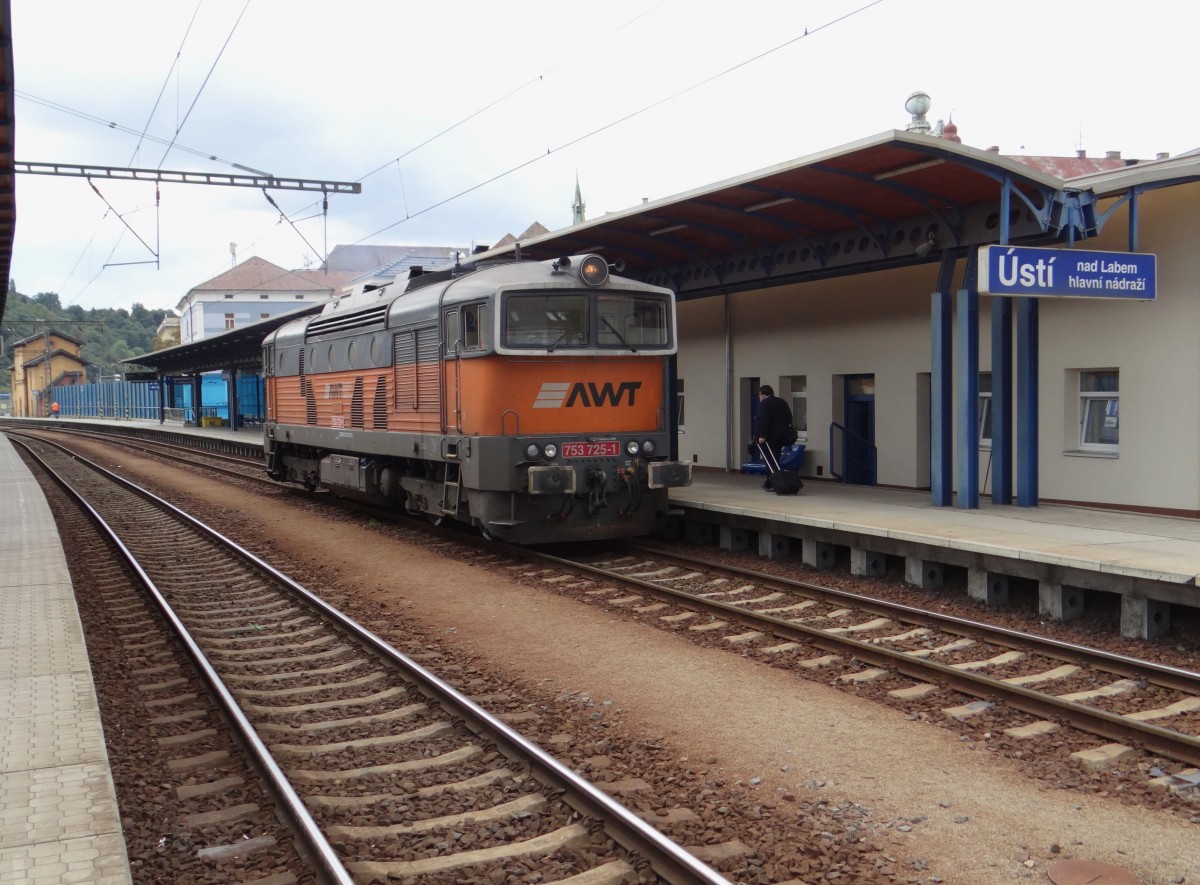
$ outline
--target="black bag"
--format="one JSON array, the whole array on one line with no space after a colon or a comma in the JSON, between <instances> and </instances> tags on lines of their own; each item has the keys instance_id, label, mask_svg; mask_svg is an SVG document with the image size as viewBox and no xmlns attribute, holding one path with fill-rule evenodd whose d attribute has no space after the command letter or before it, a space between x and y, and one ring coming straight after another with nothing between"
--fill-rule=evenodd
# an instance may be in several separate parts
<instances>
[{"instance_id":1,"label":"black bag","mask_svg":"<svg viewBox=\"0 0 1200 885\"><path fill-rule=\"evenodd\" d=\"M769 446L757 445L758 449L768 470L771 489L778 495L796 495L804 485L801 479L797 474L783 470Z\"/></svg>"},{"instance_id":2,"label":"black bag","mask_svg":"<svg viewBox=\"0 0 1200 885\"><path fill-rule=\"evenodd\" d=\"M794 445L798 440L798 432L794 426L794 423L788 423L785 433L785 445Z\"/></svg>"}]
</instances>

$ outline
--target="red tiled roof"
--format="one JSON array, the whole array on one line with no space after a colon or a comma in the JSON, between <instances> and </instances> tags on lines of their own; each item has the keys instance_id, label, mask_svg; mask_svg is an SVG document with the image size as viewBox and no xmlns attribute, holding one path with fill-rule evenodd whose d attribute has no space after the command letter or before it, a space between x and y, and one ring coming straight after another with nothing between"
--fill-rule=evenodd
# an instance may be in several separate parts
<instances>
[{"instance_id":1,"label":"red tiled roof","mask_svg":"<svg viewBox=\"0 0 1200 885\"><path fill-rule=\"evenodd\" d=\"M1031 167L1039 171L1063 179L1068 179L1091 174L1116 170L1135 164L1140 161L1122 159L1118 157L1106 157L1102 158L1005 155L1010 159Z\"/></svg>"},{"instance_id":2,"label":"red tiled roof","mask_svg":"<svg viewBox=\"0 0 1200 885\"><path fill-rule=\"evenodd\" d=\"M289 271L259 257L252 257L229 270L194 287L189 292L210 291L233 292L256 291L294 291L298 292L330 290L337 291L354 275L348 272L326 272L303 270Z\"/></svg>"}]
</instances>

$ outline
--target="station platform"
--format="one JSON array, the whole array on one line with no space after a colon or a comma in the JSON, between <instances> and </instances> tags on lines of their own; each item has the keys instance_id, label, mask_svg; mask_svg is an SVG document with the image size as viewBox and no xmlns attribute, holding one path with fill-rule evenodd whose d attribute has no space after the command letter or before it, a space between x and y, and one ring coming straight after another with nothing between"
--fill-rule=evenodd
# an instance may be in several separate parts
<instances>
[{"instance_id":1,"label":"station platform","mask_svg":"<svg viewBox=\"0 0 1200 885\"><path fill-rule=\"evenodd\" d=\"M881 575L887 570L889 557L903 559L906 582L931 589L940 587L952 569L966 570L968 595L988 605L1005 606L1017 581L1036 581L1041 612L1066 621L1082 615L1089 590L1121 595L1121 632L1129 637L1154 638L1169 632L1171 605L1200 608L1200 519L1048 504L1032 508L993 504L984 498L976 510L932 506L929 492L856 486L808 477L798 497L779 496L762 490L762 476L703 469L695 470L691 487L671 490L671 502L687 539L776 559L801 554L805 563L823 570L847 559L854 574ZM59 422L43 419L39 424L68 426L95 423L142 435L196 437L262 454L262 429L201 428L146 421L67 419Z\"/></svg>"},{"instance_id":2,"label":"station platform","mask_svg":"<svg viewBox=\"0 0 1200 885\"><path fill-rule=\"evenodd\" d=\"M1200 520L1044 503L1033 508L983 503L975 510L932 506L928 491L893 490L808 479L799 496L780 496L761 489L762 477L714 471L696 471L691 487L671 491L671 503L684 513L684 531L690 540L737 551L754 550L764 557L779 558L800 552L806 565L830 569L847 550L853 574L880 575L886 571L888 557L903 558L907 583L932 589L941 586L948 568L966 569L968 594L988 605L1005 606L1013 578L1037 582L1041 612L1065 621L1081 615L1088 589L1120 594L1122 607L1122 634L1150 639L1169 630L1170 604L1200 608Z\"/></svg>"},{"instance_id":3,"label":"station platform","mask_svg":"<svg viewBox=\"0 0 1200 885\"><path fill-rule=\"evenodd\" d=\"M92 675L71 581L57 527L40 487L7 438L0 434L0 883L36 883L42 885L76 882L122 885L131 879Z\"/></svg>"}]
</instances>

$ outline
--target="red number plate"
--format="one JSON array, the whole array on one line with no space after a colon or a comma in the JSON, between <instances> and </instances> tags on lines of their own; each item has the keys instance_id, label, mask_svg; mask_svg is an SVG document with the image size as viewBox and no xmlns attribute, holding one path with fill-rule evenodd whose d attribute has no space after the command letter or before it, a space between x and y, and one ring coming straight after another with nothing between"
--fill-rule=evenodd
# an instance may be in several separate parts
<instances>
[{"instance_id":1,"label":"red number plate","mask_svg":"<svg viewBox=\"0 0 1200 885\"><path fill-rule=\"evenodd\" d=\"M593 442L568 442L562 444L562 457L567 458L602 457L620 455L620 443L615 440Z\"/></svg>"}]
</instances>

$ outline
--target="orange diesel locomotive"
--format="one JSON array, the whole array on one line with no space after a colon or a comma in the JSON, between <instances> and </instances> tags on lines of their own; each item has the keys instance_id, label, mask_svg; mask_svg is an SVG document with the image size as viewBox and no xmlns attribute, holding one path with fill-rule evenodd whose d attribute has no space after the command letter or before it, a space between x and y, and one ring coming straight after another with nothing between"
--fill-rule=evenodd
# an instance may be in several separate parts
<instances>
[{"instance_id":1,"label":"orange diesel locomotive","mask_svg":"<svg viewBox=\"0 0 1200 885\"><path fill-rule=\"evenodd\" d=\"M423 274L415 267L407 280L328 303L320 315L285 324L263 341L268 410L264 441L271 476L350 497L397 506L435 520L450 518L478 527L486 536L527 544L648 534L667 505L667 488L690 484L692 465L668 460L670 425L667 406L669 356L676 351L674 298L671 291L611 275L604 258L590 254L547 261L489 262Z\"/></svg>"}]
</instances>

